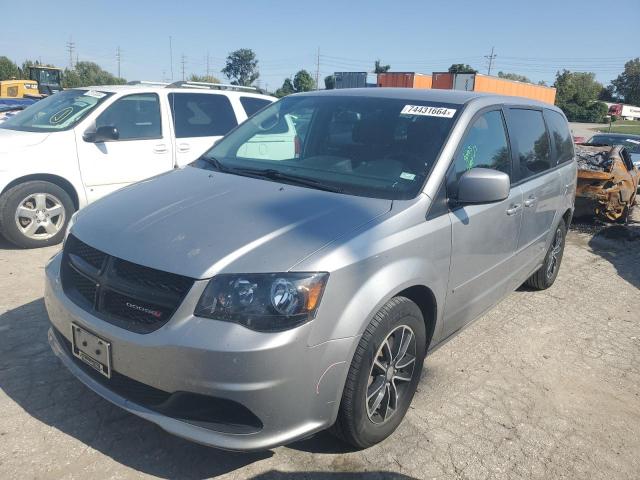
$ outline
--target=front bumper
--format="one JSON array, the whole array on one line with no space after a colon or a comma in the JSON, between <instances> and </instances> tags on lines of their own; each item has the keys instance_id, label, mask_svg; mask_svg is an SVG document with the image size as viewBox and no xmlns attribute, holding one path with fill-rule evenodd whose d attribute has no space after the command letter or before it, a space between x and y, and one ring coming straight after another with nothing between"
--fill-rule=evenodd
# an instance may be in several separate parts
<instances>
[{"instance_id":1,"label":"front bumper","mask_svg":"<svg viewBox=\"0 0 640 480\"><path fill-rule=\"evenodd\" d=\"M49 333L49 342L54 352L71 372L87 386L109 401L132 413L155 423L168 432L199 443L230 450L261 450L291 442L328 427L335 421L344 383L352 355L359 339L355 337L328 341L315 346L307 346L311 323L289 331L271 334L255 332L235 324L193 317L192 308L207 282L197 282L169 323L153 333L137 334L112 325L83 310L67 298L60 283L60 254L47 265L46 274L45 301L52 327ZM114 388L109 379L99 377L70 354L68 346L73 322L112 342L112 368L118 377L169 395L186 393L236 403L248 410L260 420L260 427L247 432L246 428L234 429L234 425L198 424L169 416L166 412L135 401L137 397L120 388Z\"/></svg>"}]
</instances>

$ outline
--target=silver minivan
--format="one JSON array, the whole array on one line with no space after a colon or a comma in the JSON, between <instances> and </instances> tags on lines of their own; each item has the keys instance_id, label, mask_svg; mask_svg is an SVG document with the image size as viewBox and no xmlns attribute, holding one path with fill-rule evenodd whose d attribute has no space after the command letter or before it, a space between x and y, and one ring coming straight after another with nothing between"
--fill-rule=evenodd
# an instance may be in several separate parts
<instances>
[{"instance_id":1,"label":"silver minivan","mask_svg":"<svg viewBox=\"0 0 640 480\"><path fill-rule=\"evenodd\" d=\"M126 188L97 201L75 215L62 251L48 263L45 300L51 323L49 342L66 367L91 389L118 406L158 424L166 431L197 442L231 450L265 449L297 440L327 428L360 449L389 437L405 415L420 379L424 357L525 282L534 290L551 287L557 275L574 206L576 170L572 140L566 119L558 108L526 99L455 91L380 88L327 91L289 96L267 107L235 129L194 163Z\"/></svg>"}]
</instances>

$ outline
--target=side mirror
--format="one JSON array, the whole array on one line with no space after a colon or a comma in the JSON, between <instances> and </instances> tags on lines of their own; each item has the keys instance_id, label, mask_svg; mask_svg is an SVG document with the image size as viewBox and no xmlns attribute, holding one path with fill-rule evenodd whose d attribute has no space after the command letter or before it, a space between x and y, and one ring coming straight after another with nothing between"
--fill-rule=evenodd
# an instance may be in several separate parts
<instances>
[{"instance_id":1,"label":"side mirror","mask_svg":"<svg viewBox=\"0 0 640 480\"><path fill-rule=\"evenodd\" d=\"M119 133L116 127L112 126L102 126L97 128L97 130L92 132L87 130L83 136L83 141L91 143L102 143L102 142L118 140L119 138Z\"/></svg>"},{"instance_id":2,"label":"side mirror","mask_svg":"<svg viewBox=\"0 0 640 480\"><path fill-rule=\"evenodd\" d=\"M456 200L458 204L480 204L498 202L508 198L510 190L510 178L506 173L491 169L481 168L472 168L463 174L458 182L457 196Z\"/></svg>"}]
</instances>

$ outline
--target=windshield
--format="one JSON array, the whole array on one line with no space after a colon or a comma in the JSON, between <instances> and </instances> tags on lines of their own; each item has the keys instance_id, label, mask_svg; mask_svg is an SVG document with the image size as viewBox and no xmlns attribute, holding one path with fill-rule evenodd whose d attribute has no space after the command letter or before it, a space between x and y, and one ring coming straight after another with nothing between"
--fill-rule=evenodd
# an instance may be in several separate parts
<instances>
[{"instance_id":1,"label":"windshield","mask_svg":"<svg viewBox=\"0 0 640 480\"><path fill-rule=\"evenodd\" d=\"M459 112L459 105L372 97L329 96L290 96L269 106L231 132L193 165L200 168L216 168L233 173L265 177L302 185L356 195L392 199L407 199L415 197L421 189L448 135Z\"/></svg>"},{"instance_id":2,"label":"windshield","mask_svg":"<svg viewBox=\"0 0 640 480\"><path fill-rule=\"evenodd\" d=\"M39 84L46 85L59 85L61 82L61 71L54 69L36 69L32 75L32 79L37 80Z\"/></svg>"},{"instance_id":3,"label":"windshield","mask_svg":"<svg viewBox=\"0 0 640 480\"><path fill-rule=\"evenodd\" d=\"M113 94L92 90L65 90L37 102L29 107L19 114L3 123L0 128L33 132L49 132L65 130L71 128L76 124L98 105Z\"/></svg>"},{"instance_id":4,"label":"windshield","mask_svg":"<svg viewBox=\"0 0 640 480\"><path fill-rule=\"evenodd\" d=\"M640 154L640 136L631 136L627 137L623 136L595 135L589 140L588 144L620 145L624 146L629 153L636 154Z\"/></svg>"}]
</instances>

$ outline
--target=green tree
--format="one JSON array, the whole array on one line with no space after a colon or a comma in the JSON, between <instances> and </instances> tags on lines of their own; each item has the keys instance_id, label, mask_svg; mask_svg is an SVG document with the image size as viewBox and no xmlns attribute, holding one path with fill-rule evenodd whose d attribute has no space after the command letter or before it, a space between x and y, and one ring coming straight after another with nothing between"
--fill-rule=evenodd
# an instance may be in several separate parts
<instances>
[{"instance_id":1,"label":"green tree","mask_svg":"<svg viewBox=\"0 0 640 480\"><path fill-rule=\"evenodd\" d=\"M625 64L624 70L616 79L612 81L612 84L618 97L622 97L625 103L633 105L640 105L640 58L636 58L629 61Z\"/></svg>"},{"instance_id":2,"label":"green tree","mask_svg":"<svg viewBox=\"0 0 640 480\"><path fill-rule=\"evenodd\" d=\"M283 83L282 87L278 89L274 93L276 97L281 98L288 95L295 93L295 89L291 79L287 78L286 78Z\"/></svg>"},{"instance_id":3,"label":"green tree","mask_svg":"<svg viewBox=\"0 0 640 480\"><path fill-rule=\"evenodd\" d=\"M477 70L476 70L469 65L467 64L453 64L449 67L448 72L451 73L477 73Z\"/></svg>"},{"instance_id":4,"label":"green tree","mask_svg":"<svg viewBox=\"0 0 640 480\"><path fill-rule=\"evenodd\" d=\"M6 80L14 78L20 78L20 72L16 64L7 57L5 56L0 56L0 80Z\"/></svg>"},{"instance_id":5,"label":"green tree","mask_svg":"<svg viewBox=\"0 0 640 480\"><path fill-rule=\"evenodd\" d=\"M531 80L527 77L523 75L512 73L508 73L500 71L498 73L498 77L503 78L509 80L519 81L522 82L531 83Z\"/></svg>"},{"instance_id":6,"label":"green tree","mask_svg":"<svg viewBox=\"0 0 640 480\"><path fill-rule=\"evenodd\" d=\"M221 82L217 77L210 75L201 75L193 74L189 76L188 80L192 82L217 83L221 83Z\"/></svg>"},{"instance_id":7,"label":"green tree","mask_svg":"<svg viewBox=\"0 0 640 480\"><path fill-rule=\"evenodd\" d=\"M389 71L391 67L390 65L382 65L380 59L379 59L375 61L374 66L374 72L372 73L385 73Z\"/></svg>"},{"instance_id":8,"label":"green tree","mask_svg":"<svg viewBox=\"0 0 640 480\"><path fill-rule=\"evenodd\" d=\"M325 89L329 90L334 89L336 84L336 80L334 75L329 75L324 78Z\"/></svg>"},{"instance_id":9,"label":"green tree","mask_svg":"<svg viewBox=\"0 0 640 480\"><path fill-rule=\"evenodd\" d=\"M227 57L225 66L222 70L222 73L229 78L232 84L243 86L250 86L259 78L258 61L254 52L250 49L239 49L230 53Z\"/></svg>"},{"instance_id":10,"label":"green tree","mask_svg":"<svg viewBox=\"0 0 640 480\"><path fill-rule=\"evenodd\" d=\"M616 102L620 100L616 97L615 91L615 87L611 84L606 87L602 88L602 89L598 95L598 100L604 101L607 102Z\"/></svg>"},{"instance_id":11,"label":"green tree","mask_svg":"<svg viewBox=\"0 0 640 480\"><path fill-rule=\"evenodd\" d=\"M556 95L556 105L562 109L567 117L571 121L594 122L599 122L606 115L607 109L605 104L597 101L598 96L603 89L603 85L596 81L594 73L586 72L571 72L567 70L557 73L554 86L557 90Z\"/></svg>"},{"instance_id":12,"label":"green tree","mask_svg":"<svg viewBox=\"0 0 640 480\"><path fill-rule=\"evenodd\" d=\"M537 85L544 86L548 86L547 82L545 80L541 80L537 82Z\"/></svg>"},{"instance_id":13,"label":"green tree","mask_svg":"<svg viewBox=\"0 0 640 480\"><path fill-rule=\"evenodd\" d=\"M124 78L119 78L104 70L98 64L91 62L84 61L76 63L73 69L65 69L63 77L63 87L68 88L98 85L106 85L123 84L127 82Z\"/></svg>"},{"instance_id":14,"label":"green tree","mask_svg":"<svg viewBox=\"0 0 640 480\"><path fill-rule=\"evenodd\" d=\"M304 92L314 90L316 87L315 81L308 71L303 69L297 72L294 77L293 82L293 86L296 92Z\"/></svg>"}]
</instances>

